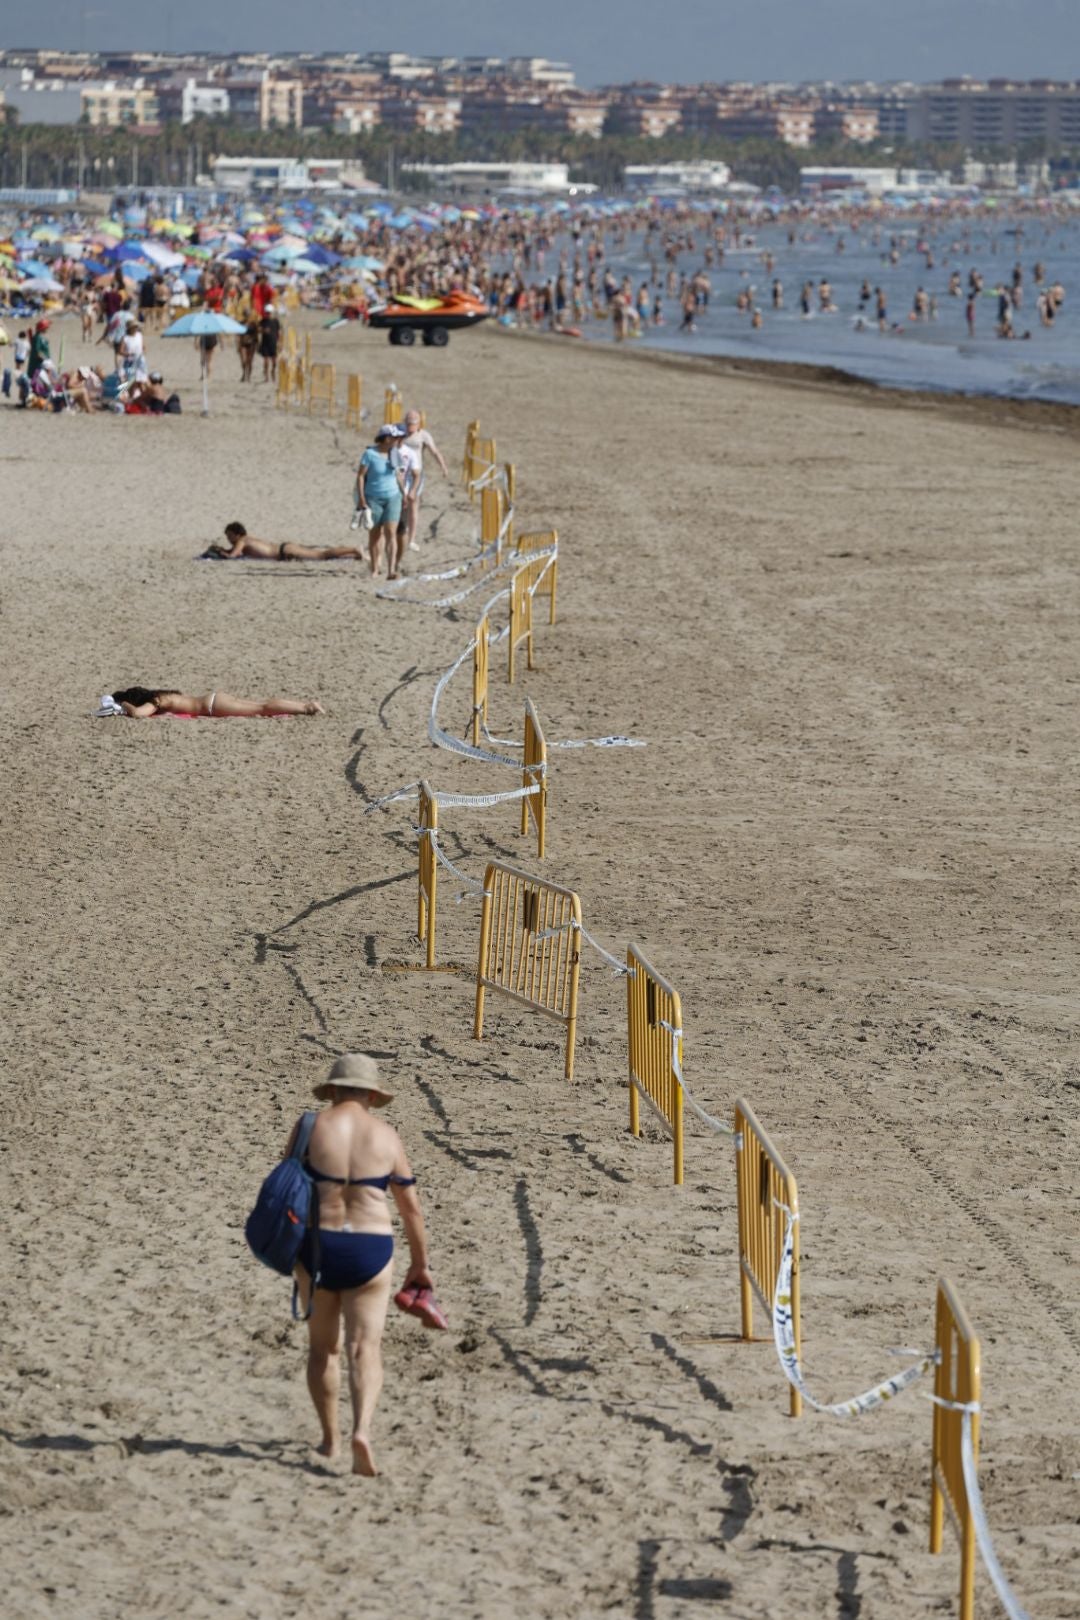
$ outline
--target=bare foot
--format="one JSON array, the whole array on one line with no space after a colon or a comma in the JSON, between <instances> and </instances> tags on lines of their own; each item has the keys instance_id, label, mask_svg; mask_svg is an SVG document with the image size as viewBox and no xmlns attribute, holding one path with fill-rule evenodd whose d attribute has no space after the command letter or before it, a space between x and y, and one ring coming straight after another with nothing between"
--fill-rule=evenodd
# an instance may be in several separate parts
<instances>
[{"instance_id":1,"label":"bare foot","mask_svg":"<svg viewBox=\"0 0 1080 1620\"><path fill-rule=\"evenodd\" d=\"M338 1438L324 1439L316 1448L318 1454L331 1461L336 1460L340 1454L340 1443Z\"/></svg>"},{"instance_id":2,"label":"bare foot","mask_svg":"<svg viewBox=\"0 0 1080 1620\"><path fill-rule=\"evenodd\" d=\"M314 700L307 703L305 712L310 715L321 714L325 712L320 704Z\"/></svg>"},{"instance_id":3,"label":"bare foot","mask_svg":"<svg viewBox=\"0 0 1080 1620\"><path fill-rule=\"evenodd\" d=\"M353 1459L353 1473L366 1477L377 1477L378 1473L370 1444L365 1437L354 1436L352 1441Z\"/></svg>"}]
</instances>

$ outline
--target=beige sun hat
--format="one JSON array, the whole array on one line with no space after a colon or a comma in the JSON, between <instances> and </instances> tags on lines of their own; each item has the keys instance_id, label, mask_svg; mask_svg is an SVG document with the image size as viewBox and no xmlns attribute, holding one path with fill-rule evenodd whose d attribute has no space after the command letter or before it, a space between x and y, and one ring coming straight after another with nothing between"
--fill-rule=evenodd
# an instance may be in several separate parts
<instances>
[{"instance_id":1,"label":"beige sun hat","mask_svg":"<svg viewBox=\"0 0 1080 1620\"><path fill-rule=\"evenodd\" d=\"M381 1083L377 1062L367 1054L357 1053L344 1053L336 1059L326 1080L315 1085L313 1089L315 1097L325 1100L331 1097L335 1087L339 1086L368 1091L371 1095L369 1104L373 1107L382 1107L392 1101L394 1094Z\"/></svg>"}]
</instances>

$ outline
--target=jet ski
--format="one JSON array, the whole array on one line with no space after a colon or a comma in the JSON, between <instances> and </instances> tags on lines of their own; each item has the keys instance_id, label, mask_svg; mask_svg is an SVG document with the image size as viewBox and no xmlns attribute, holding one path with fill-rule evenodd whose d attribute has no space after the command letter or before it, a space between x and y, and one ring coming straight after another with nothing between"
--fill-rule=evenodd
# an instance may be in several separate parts
<instances>
[{"instance_id":1,"label":"jet ski","mask_svg":"<svg viewBox=\"0 0 1080 1620\"><path fill-rule=\"evenodd\" d=\"M384 304L371 307L367 315L367 324L373 328L387 330L390 344L411 347L418 332L423 343L428 346L444 347L448 343L450 331L473 327L489 317L489 310L484 301L464 292L454 292L443 296L425 298L402 294Z\"/></svg>"}]
</instances>

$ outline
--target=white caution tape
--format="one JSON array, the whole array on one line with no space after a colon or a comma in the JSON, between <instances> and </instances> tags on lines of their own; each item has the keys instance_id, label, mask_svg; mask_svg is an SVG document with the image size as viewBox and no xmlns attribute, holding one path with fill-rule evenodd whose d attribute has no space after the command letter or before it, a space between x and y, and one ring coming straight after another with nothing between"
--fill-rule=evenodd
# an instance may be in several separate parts
<instances>
[{"instance_id":1,"label":"white caution tape","mask_svg":"<svg viewBox=\"0 0 1080 1620\"><path fill-rule=\"evenodd\" d=\"M440 808L486 808L498 804L526 798L540 791L540 785L535 783L517 789L487 794L472 795L462 794L436 794L436 799Z\"/></svg>"},{"instance_id":2,"label":"white caution tape","mask_svg":"<svg viewBox=\"0 0 1080 1620\"><path fill-rule=\"evenodd\" d=\"M482 550L474 557L445 571L411 574L397 581L390 581L385 588L376 593L378 596L401 600L405 599L400 594L407 585L422 583L444 583L464 576L496 555L499 543L495 541Z\"/></svg>"},{"instance_id":3,"label":"white caution tape","mask_svg":"<svg viewBox=\"0 0 1080 1620\"><path fill-rule=\"evenodd\" d=\"M918 1361L893 1377L882 1381L871 1389L845 1402L828 1404L818 1401L809 1391L804 1381L795 1340L791 1293L794 1246L794 1226L799 1217L785 1206L778 1205L786 1214L785 1236L776 1285L772 1314L774 1342L785 1376L812 1408L825 1414L840 1417L859 1416L882 1406L903 1392L936 1365L936 1352L924 1353Z\"/></svg>"},{"instance_id":4,"label":"white caution tape","mask_svg":"<svg viewBox=\"0 0 1080 1620\"><path fill-rule=\"evenodd\" d=\"M994 1547L981 1495L974 1449L971 1418L981 1410L978 1402L963 1403L950 1401L935 1394L928 1394L928 1399L938 1406L961 1413L961 1461L966 1495L972 1518L976 1541L988 1574L1009 1620L1031 1620L1028 1611L1023 1608L1013 1592L1001 1566Z\"/></svg>"},{"instance_id":5,"label":"white caution tape","mask_svg":"<svg viewBox=\"0 0 1080 1620\"><path fill-rule=\"evenodd\" d=\"M658 1024L672 1035L672 1045L671 1058L673 1073L683 1095L685 1103L699 1120L715 1134L735 1136L733 1128L724 1121L710 1114L697 1103L690 1092L683 1074L680 1052L683 1035L682 1029L671 1025L667 1020L659 1019ZM637 970L629 970L632 975Z\"/></svg>"},{"instance_id":6,"label":"white caution tape","mask_svg":"<svg viewBox=\"0 0 1080 1620\"><path fill-rule=\"evenodd\" d=\"M392 803L411 798L415 799L418 795L419 789L418 782L403 787L371 803L364 809L364 814L368 815L387 806Z\"/></svg>"},{"instance_id":7,"label":"white caution tape","mask_svg":"<svg viewBox=\"0 0 1080 1620\"><path fill-rule=\"evenodd\" d=\"M468 481L467 488L471 490L480 490L489 485L496 485L505 488L507 480L504 469L493 463L486 463L484 471L474 478Z\"/></svg>"},{"instance_id":8,"label":"white caution tape","mask_svg":"<svg viewBox=\"0 0 1080 1620\"><path fill-rule=\"evenodd\" d=\"M615 973L624 976L635 976L635 971L619 960L598 943L582 924L575 919L571 919L570 926L579 931L585 939L592 947L612 968Z\"/></svg>"},{"instance_id":9,"label":"white caution tape","mask_svg":"<svg viewBox=\"0 0 1080 1620\"><path fill-rule=\"evenodd\" d=\"M426 835L430 836L433 851L437 860L465 887L467 895L483 898L487 892L482 883L474 879L454 865L443 851L434 828L415 829L421 836ZM458 902L467 896L463 894L456 897Z\"/></svg>"},{"instance_id":10,"label":"white caution tape","mask_svg":"<svg viewBox=\"0 0 1080 1620\"><path fill-rule=\"evenodd\" d=\"M435 745L468 758L484 763L500 764L517 770L521 768L520 761L506 756L502 756L459 739L446 731L438 722L438 707L447 685L467 659L471 657L476 644L474 638L450 668L440 677L433 694L429 716L428 729L429 738Z\"/></svg>"},{"instance_id":11,"label":"white caution tape","mask_svg":"<svg viewBox=\"0 0 1080 1620\"><path fill-rule=\"evenodd\" d=\"M647 746L646 740L617 735L609 735L595 738L549 741L545 739L545 744L548 749L583 749L587 747L605 748L620 747L638 748ZM486 722L481 721L481 729L486 740L495 745L520 749L524 747L523 742L494 736L489 731Z\"/></svg>"}]
</instances>

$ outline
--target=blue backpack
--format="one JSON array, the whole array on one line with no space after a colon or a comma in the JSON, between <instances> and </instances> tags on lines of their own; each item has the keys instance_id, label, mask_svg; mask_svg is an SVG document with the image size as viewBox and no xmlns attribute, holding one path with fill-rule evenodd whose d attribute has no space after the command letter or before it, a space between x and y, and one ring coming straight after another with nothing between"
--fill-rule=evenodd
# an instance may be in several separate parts
<instances>
[{"instance_id":1,"label":"blue backpack","mask_svg":"<svg viewBox=\"0 0 1080 1620\"><path fill-rule=\"evenodd\" d=\"M315 1286L320 1278L318 1239L318 1198L316 1186L303 1163L317 1116L314 1110L303 1115L291 1153L276 1166L262 1184L256 1203L245 1224L245 1236L250 1249L259 1261L281 1275L292 1276L308 1227L315 1233L314 1272L305 1320L310 1317ZM294 1282L291 1313L297 1320L297 1287Z\"/></svg>"}]
</instances>

